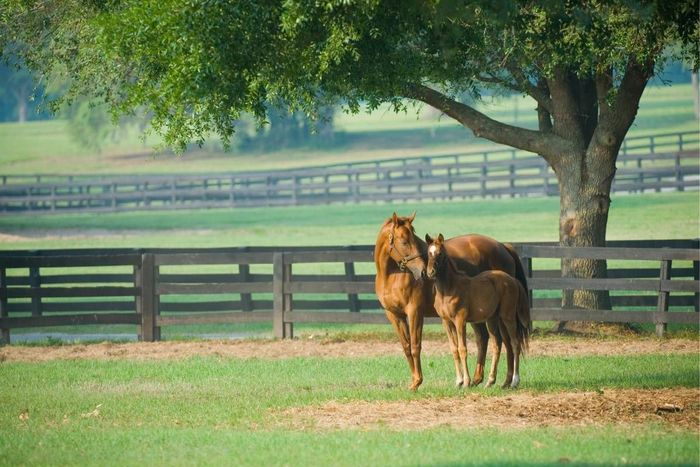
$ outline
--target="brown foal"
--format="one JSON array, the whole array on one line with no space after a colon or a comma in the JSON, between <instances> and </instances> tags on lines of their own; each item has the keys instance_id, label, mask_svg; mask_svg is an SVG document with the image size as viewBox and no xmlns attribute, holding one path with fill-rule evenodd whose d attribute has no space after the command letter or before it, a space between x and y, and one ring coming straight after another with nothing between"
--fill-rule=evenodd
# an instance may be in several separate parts
<instances>
[{"instance_id":1,"label":"brown foal","mask_svg":"<svg viewBox=\"0 0 700 467\"><path fill-rule=\"evenodd\" d=\"M472 278L458 270L452 258L447 254L444 244L444 237L440 233L436 240L427 235L428 254L427 277L434 281L434 307L441 318L449 339L455 365L457 386L466 386L471 384L467 363L466 334L466 323L485 323L492 342L492 359L487 388L495 383L498 363L501 350L501 343L505 344L507 355L508 371L503 387L516 388L520 382L519 363L521 353L527 348L531 327L530 311L527 293L520 282L504 272L492 270L483 272Z\"/></svg>"}]
</instances>

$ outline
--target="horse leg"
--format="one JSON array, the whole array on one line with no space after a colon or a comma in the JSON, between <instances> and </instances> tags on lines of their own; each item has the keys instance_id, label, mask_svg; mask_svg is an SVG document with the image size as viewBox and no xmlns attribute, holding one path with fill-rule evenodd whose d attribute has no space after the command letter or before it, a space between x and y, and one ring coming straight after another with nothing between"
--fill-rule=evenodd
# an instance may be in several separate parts
<instances>
[{"instance_id":1,"label":"horse leg","mask_svg":"<svg viewBox=\"0 0 700 467\"><path fill-rule=\"evenodd\" d=\"M517 388L520 382L519 369L519 364L521 344L517 332L517 321L509 321L505 323L510 337L511 346L513 355L513 360L512 365L513 369L512 378L510 386L512 388Z\"/></svg>"},{"instance_id":2,"label":"horse leg","mask_svg":"<svg viewBox=\"0 0 700 467\"><path fill-rule=\"evenodd\" d=\"M406 312L408 319L408 323L410 339L410 349L413 362L413 381L410 387L410 389L415 391L423 383L423 377L421 363L421 349L422 341L423 319L423 313L416 308L411 309L407 309Z\"/></svg>"},{"instance_id":3,"label":"horse leg","mask_svg":"<svg viewBox=\"0 0 700 467\"><path fill-rule=\"evenodd\" d=\"M509 332L507 324L501 319L499 323L499 328L503 341L505 345L507 357L507 373L506 378L501 388L508 388L512 384L514 367L514 357L511 336Z\"/></svg>"},{"instance_id":4,"label":"horse leg","mask_svg":"<svg viewBox=\"0 0 700 467\"><path fill-rule=\"evenodd\" d=\"M467 360L466 333L466 322L462 319L458 318L453 322L456 329L458 340L458 350L460 359L463 378L463 384L465 387L471 385L470 375L469 374Z\"/></svg>"},{"instance_id":5,"label":"horse leg","mask_svg":"<svg viewBox=\"0 0 700 467\"><path fill-rule=\"evenodd\" d=\"M404 317L400 317L389 311L386 311L386 315L396 332L398 336L410 369L412 376L414 373L414 362L411 353L411 349L408 324Z\"/></svg>"},{"instance_id":6,"label":"horse leg","mask_svg":"<svg viewBox=\"0 0 700 467\"><path fill-rule=\"evenodd\" d=\"M497 369L500 358L502 343L502 338L498 326L498 319L491 318L487 323L487 327L491 340L492 355L491 366L487 383L485 387L491 387L495 383L497 375Z\"/></svg>"},{"instance_id":7,"label":"horse leg","mask_svg":"<svg viewBox=\"0 0 700 467\"><path fill-rule=\"evenodd\" d=\"M475 386L479 385L483 380L486 355L487 348L489 340L489 334L484 323L472 323L471 325L473 329L475 337L475 341L477 346L477 358L476 367L473 380L471 385Z\"/></svg>"},{"instance_id":8,"label":"horse leg","mask_svg":"<svg viewBox=\"0 0 700 467\"><path fill-rule=\"evenodd\" d=\"M461 371L460 363L460 359L458 349L457 336L456 331L451 321L443 318L442 321L443 326L447 334L450 347L453 357L455 368L456 375L455 384L458 388L463 385L463 377Z\"/></svg>"}]
</instances>

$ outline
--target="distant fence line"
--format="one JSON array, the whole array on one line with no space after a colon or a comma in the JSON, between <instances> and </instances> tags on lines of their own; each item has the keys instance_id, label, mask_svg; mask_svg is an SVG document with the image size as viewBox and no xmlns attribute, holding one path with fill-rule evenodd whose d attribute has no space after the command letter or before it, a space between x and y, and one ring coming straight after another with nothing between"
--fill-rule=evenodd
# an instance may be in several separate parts
<instances>
[{"instance_id":1,"label":"distant fence line","mask_svg":"<svg viewBox=\"0 0 700 467\"><path fill-rule=\"evenodd\" d=\"M84 250L0 251L0 326L2 341L10 343L10 329L55 326L137 324L140 340L152 341L161 339L161 328L176 325L264 322L272 323L275 337L292 337L294 323L388 323L374 293L373 246L305 247L204 249ZM536 320L655 323L657 334L663 335L667 323L699 324L699 273L700 253L698 240L610 242L607 248L564 248L550 244L516 244L529 278L529 287L534 294L532 316ZM606 279L563 278L558 268L536 266L544 258L572 258L626 260L623 266L610 267ZM562 309L560 291L573 289L610 290L613 310ZM630 268L629 262L642 262Z\"/></svg>"},{"instance_id":2,"label":"distant fence line","mask_svg":"<svg viewBox=\"0 0 700 467\"><path fill-rule=\"evenodd\" d=\"M541 157L513 149L498 149L487 151L362 162L278 171L199 174L112 176L0 175L0 213L53 213L83 211L117 211L231 207L252 207L433 199L437 200L495 196L549 196L559 193L556 176ZM699 132L682 132L627 138L622 146L618 158L618 167L612 188L613 192L632 192L697 189L700 183Z\"/></svg>"}]
</instances>

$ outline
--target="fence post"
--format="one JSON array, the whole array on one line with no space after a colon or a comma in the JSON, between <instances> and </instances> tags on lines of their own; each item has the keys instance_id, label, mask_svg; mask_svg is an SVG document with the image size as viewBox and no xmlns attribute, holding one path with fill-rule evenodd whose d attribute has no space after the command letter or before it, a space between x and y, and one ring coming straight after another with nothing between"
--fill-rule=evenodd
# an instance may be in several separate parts
<instances>
[{"instance_id":1,"label":"fence post","mask_svg":"<svg viewBox=\"0 0 700 467\"><path fill-rule=\"evenodd\" d=\"M160 330L156 325L157 310L156 291L156 287L155 258L154 254L148 253L142 255L141 263L140 284L140 290L141 294L140 299L141 304L140 308L141 316L141 339L146 342L152 342L159 339Z\"/></svg>"},{"instance_id":2,"label":"fence post","mask_svg":"<svg viewBox=\"0 0 700 467\"><path fill-rule=\"evenodd\" d=\"M657 306L657 315L660 319L662 315L667 318L667 316L669 305L669 292L662 289L660 284L659 296ZM660 266L660 282L671 279L671 270L672 260L662 260ZM667 319L663 322L659 322L657 318L656 323L656 333L657 337L663 337L667 327Z\"/></svg>"},{"instance_id":3,"label":"fence post","mask_svg":"<svg viewBox=\"0 0 700 467\"><path fill-rule=\"evenodd\" d=\"M483 160L481 169L480 186L480 194L482 198L485 198L486 196L487 185L486 184L488 176L488 162L487 153L483 153Z\"/></svg>"},{"instance_id":4,"label":"fence post","mask_svg":"<svg viewBox=\"0 0 700 467\"><path fill-rule=\"evenodd\" d=\"M351 312L360 312L360 302L357 294L348 294L349 308ZM346 262L344 263L346 278L346 280L351 281L355 281L355 270L353 262Z\"/></svg>"},{"instance_id":5,"label":"fence post","mask_svg":"<svg viewBox=\"0 0 700 467\"><path fill-rule=\"evenodd\" d=\"M700 281L700 261L693 261L693 281ZM694 295L694 309L696 312L700 312L700 293L696 292Z\"/></svg>"},{"instance_id":6,"label":"fence post","mask_svg":"<svg viewBox=\"0 0 700 467\"><path fill-rule=\"evenodd\" d=\"M285 290L285 262L284 253L274 253L273 258L273 333L275 337L281 339L285 337L284 315L285 313L285 299L284 294Z\"/></svg>"},{"instance_id":7,"label":"fence post","mask_svg":"<svg viewBox=\"0 0 700 467\"><path fill-rule=\"evenodd\" d=\"M240 293L241 301L241 307L242 311L253 311L252 294L250 293ZM250 264L238 264L241 281L246 282L250 280Z\"/></svg>"},{"instance_id":8,"label":"fence post","mask_svg":"<svg viewBox=\"0 0 700 467\"><path fill-rule=\"evenodd\" d=\"M528 290L526 290L528 297L529 305L532 310L533 304L533 292L529 285L530 280L533 276L532 263L532 258L528 256L521 258L521 262L523 267L524 274L528 282Z\"/></svg>"},{"instance_id":9,"label":"fence post","mask_svg":"<svg viewBox=\"0 0 700 467\"><path fill-rule=\"evenodd\" d=\"M683 180L683 175L681 166L681 162L680 158L681 156L680 152L675 154L675 171L676 173L677 191L684 191Z\"/></svg>"},{"instance_id":10,"label":"fence post","mask_svg":"<svg viewBox=\"0 0 700 467\"><path fill-rule=\"evenodd\" d=\"M7 283L6 268L2 267L0 270L0 319L9 317L8 310ZM0 335L0 345L10 345L10 328L2 328Z\"/></svg>"},{"instance_id":11,"label":"fence post","mask_svg":"<svg viewBox=\"0 0 700 467\"><path fill-rule=\"evenodd\" d=\"M32 292L31 303L31 315L34 317L42 315L42 311L41 288L41 282L40 271L39 267L29 267L29 282L30 288Z\"/></svg>"}]
</instances>

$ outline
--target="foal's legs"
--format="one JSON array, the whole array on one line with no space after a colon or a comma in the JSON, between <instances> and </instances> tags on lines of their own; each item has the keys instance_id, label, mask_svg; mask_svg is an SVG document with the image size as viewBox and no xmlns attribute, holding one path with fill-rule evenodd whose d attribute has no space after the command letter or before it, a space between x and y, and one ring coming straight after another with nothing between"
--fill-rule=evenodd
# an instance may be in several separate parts
<instances>
[{"instance_id":1,"label":"foal's legs","mask_svg":"<svg viewBox=\"0 0 700 467\"><path fill-rule=\"evenodd\" d=\"M514 360L513 343L508 328L507 324L501 319L499 322L499 329L505 345L507 356L507 373L506 378L501 388L507 388L511 386L513 378L514 364Z\"/></svg>"},{"instance_id":2,"label":"foal's legs","mask_svg":"<svg viewBox=\"0 0 700 467\"><path fill-rule=\"evenodd\" d=\"M520 382L519 371L520 347L521 347L520 340L517 334L517 322L508 320L505 324L508 331L510 344L512 349L513 356L513 360L512 364L509 360L509 373L512 365L512 375L510 386L512 388L517 388Z\"/></svg>"},{"instance_id":3,"label":"foal's legs","mask_svg":"<svg viewBox=\"0 0 700 467\"><path fill-rule=\"evenodd\" d=\"M486 352L489 340L489 333L484 323L471 323L474 332L476 345L477 345L477 357L476 368L474 373L474 377L471 384L475 386L479 384L483 381L484 369L486 356Z\"/></svg>"},{"instance_id":4,"label":"foal's legs","mask_svg":"<svg viewBox=\"0 0 700 467\"><path fill-rule=\"evenodd\" d=\"M463 378L463 384L465 387L471 385L471 381L468 369L467 360L466 333L466 322L463 318L457 317L453 323L456 329L458 341L458 350L460 359Z\"/></svg>"},{"instance_id":5,"label":"foal's legs","mask_svg":"<svg viewBox=\"0 0 700 467\"><path fill-rule=\"evenodd\" d=\"M457 333L452 322L448 319L443 318L442 321L443 326L447 334L450 347L453 357L455 368L456 375L455 384L458 388L463 385L463 376L461 371L460 360L458 349Z\"/></svg>"},{"instance_id":6,"label":"foal's legs","mask_svg":"<svg viewBox=\"0 0 700 467\"><path fill-rule=\"evenodd\" d=\"M490 387L495 383L497 374L497 369L500 358L502 342L502 338L498 326L498 317L492 317L487 322L488 333L490 333L492 354L491 365L490 371L487 383L485 387Z\"/></svg>"}]
</instances>

